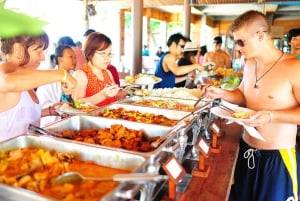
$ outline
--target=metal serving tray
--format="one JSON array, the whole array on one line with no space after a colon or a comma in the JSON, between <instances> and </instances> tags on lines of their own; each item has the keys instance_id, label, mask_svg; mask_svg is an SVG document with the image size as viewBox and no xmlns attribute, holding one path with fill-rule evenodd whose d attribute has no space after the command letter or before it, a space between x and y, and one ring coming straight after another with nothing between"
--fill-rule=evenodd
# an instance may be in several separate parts
<instances>
[{"instance_id":1,"label":"metal serving tray","mask_svg":"<svg viewBox=\"0 0 300 201\"><path fill-rule=\"evenodd\" d=\"M90 113L92 115L97 116L98 113L106 109L114 109L123 108L126 110L137 111L143 113L151 113L157 115L163 115L168 118L170 119L177 120L181 120L187 117L185 120L187 121L191 121L193 118L193 116L189 116L189 114L192 112L185 111L171 110L159 108L146 107L142 106L126 104L118 103L114 103L96 110L95 110Z\"/></svg>"},{"instance_id":2,"label":"metal serving tray","mask_svg":"<svg viewBox=\"0 0 300 201\"><path fill-rule=\"evenodd\" d=\"M146 100L156 100L175 101L181 104L185 104L189 106L194 106L194 105L196 102L196 100L192 100L173 98L162 97L148 96L142 96L144 97L138 96L133 96L129 97L119 101L119 103L126 104L135 104L135 102ZM200 101L194 109L193 111L188 111L191 112L199 112L201 111L210 105L210 102L208 101ZM177 110L175 109L169 109L169 108L166 110ZM151 108L158 108L156 107L149 107ZM143 107L147 107L149 106L141 106Z\"/></svg>"},{"instance_id":3,"label":"metal serving tray","mask_svg":"<svg viewBox=\"0 0 300 201\"><path fill-rule=\"evenodd\" d=\"M171 131L172 127L149 124L140 123L127 121L126 120L112 119L100 117L80 115L76 116L73 116L54 123L44 127L44 129L59 133L65 130L70 130L79 131L83 129L91 129L108 128L112 126L110 125L116 124L120 124L130 129L139 130L143 130L148 137L155 137L157 136L162 137L169 134ZM143 152L131 151L119 148L107 147L106 148L117 150L125 152L134 153L148 157L153 154L157 154L168 142L172 140L172 135L156 149L152 151L148 152ZM84 144L99 147L103 147L105 146L91 144L80 142ZM176 134L174 132L174 137Z\"/></svg>"},{"instance_id":4,"label":"metal serving tray","mask_svg":"<svg viewBox=\"0 0 300 201\"><path fill-rule=\"evenodd\" d=\"M85 161L92 161L100 165L108 167L116 168L133 172L145 172L146 170L147 158L141 155L137 154L133 154L99 147L85 146L81 144L74 142L71 143L67 140L31 134L29 135L23 135L0 143L0 151L7 151L20 148L26 148L30 147L41 148L48 150L52 150L60 152L70 153L80 160ZM20 188L16 188L11 186L0 183L0 200L11 201L27 200L36 201L52 201L55 200L41 195L32 191ZM123 190L128 188L126 183L120 183L113 191L108 193L102 200L107 201L105 200L113 201L121 199L115 194L121 195ZM130 196L134 197L138 192L140 188L140 184L135 184L137 185L131 187L134 189L137 189L136 192L132 191L124 192L123 194L127 196L131 193Z\"/></svg>"}]
</instances>

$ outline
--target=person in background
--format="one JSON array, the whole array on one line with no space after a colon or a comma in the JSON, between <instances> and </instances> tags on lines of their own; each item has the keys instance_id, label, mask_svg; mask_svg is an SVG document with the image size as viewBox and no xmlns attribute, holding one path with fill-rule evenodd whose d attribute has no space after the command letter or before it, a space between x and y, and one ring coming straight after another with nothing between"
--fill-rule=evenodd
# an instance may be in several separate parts
<instances>
[{"instance_id":1,"label":"person in background","mask_svg":"<svg viewBox=\"0 0 300 201\"><path fill-rule=\"evenodd\" d=\"M88 29L84 32L83 37L84 37L84 41L86 41L86 40L89 34L90 35L92 33L97 32L93 29Z\"/></svg>"},{"instance_id":2,"label":"person in background","mask_svg":"<svg viewBox=\"0 0 300 201\"><path fill-rule=\"evenodd\" d=\"M164 53L162 50L162 48L163 47L159 46L157 52L156 51L156 56L160 58Z\"/></svg>"},{"instance_id":3,"label":"person in background","mask_svg":"<svg viewBox=\"0 0 300 201\"><path fill-rule=\"evenodd\" d=\"M244 57L241 53L240 51L234 51L234 56L232 60L232 68L237 72L243 72L244 64L245 66L245 61Z\"/></svg>"},{"instance_id":4,"label":"person in background","mask_svg":"<svg viewBox=\"0 0 300 201\"><path fill-rule=\"evenodd\" d=\"M110 64L109 64L107 68L111 73L115 82L119 87L120 85L120 79L119 74L117 69L114 65ZM92 33L97 32L93 29L87 29L89 30L85 31L84 35L83 35L86 40L88 36L88 35Z\"/></svg>"},{"instance_id":5,"label":"person in background","mask_svg":"<svg viewBox=\"0 0 300 201\"><path fill-rule=\"evenodd\" d=\"M245 122L241 119L240 123L246 126L240 142L238 158L236 163L233 181L229 198L230 201L278 201L289 200L294 201L299 200L299 182L300 177L299 152L295 149L296 144L297 124L300 124L300 84L299 80L300 68L300 60L285 54L274 46L271 36L270 30L271 30L268 17L259 11L249 10L236 18L231 25L229 29L235 45L235 49L243 54L247 61L244 68L244 76L239 87L233 91L229 91L212 86L206 87L206 97L214 99L220 98L235 104L246 107L253 111L250 116ZM264 140L259 139L255 137L249 127L257 130Z\"/></svg>"},{"instance_id":6,"label":"person in background","mask_svg":"<svg viewBox=\"0 0 300 201\"><path fill-rule=\"evenodd\" d=\"M289 45L291 49L291 53L290 54L295 57L299 59L300 59L300 28L297 28L289 30L288 34L287 35L288 45Z\"/></svg>"},{"instance_id":7,"label":"person in background","mask_svg":"<svg viewBox=\"0 0 300 201\"><path fill-rule=\"evenodd\" d=\"M182 54L187 38L182 35L183 34L177 33L170 36L167 42L168 50L166 53L164 53L158 62L156 66L155 72L155 76L159 77L163 80L162 81L154 85L154 88L171 88L175 87L175 82L176 76L178 76L186 74L192 71L197 69L200 70L204 70L203 65L208 65L213 63L210 62L202 65L198 64L194 64L181 66L179 67L176 62Z\"/></svg>"},{"instance_id":8,"label":"person in background","mask_svg":"<svg viewBox=\"0 0 300 201\"><path fill-rule=\"evenodd\" d=\"M80 49L82 49L82 45L81 41L77 41L76 44L76 46Z\"/></svg>"},{"instance_id":9,"label":"person in background","mask_svg":"<svg viewBox=\"0 0 300 201\"><path fill-rule=\"evenodd\" d=\"M144 45L142 52L142 56L150 56L150 53L147 45Z\"/></svg>"},{"instance_id":10,"label":"person in background","mask_svg":"<svg viewBox=\"0 0 300 201\"><path fill-rule=\"evenodd\" d=\"M68 102L69 96L69 95L64 94L62 90L62 84L59 82L56 82L41 86L38 87L36 92L41 105L43 109L46 109L50 107L54 107L62 104L62 102ZM71 46L61 45L56 48L55 53L55 57L57 65L54 69L67 70L71 75L73 70L74 71L76 66L76 62L77 62L75 53ZM56 111L51 113L51 116L46 116L41 118L41 122L40 123L41 127L43 127L48 124L61 119L61 117Z\"/></svg>"},{"instance_id":11,"label":"person in background","mask_svg":"<svg viewBox=\"0 0 300 201\"><path fill-rule=\"evenodd\" d=\"M54 82L65 82L64 91L69 94L77 83L77 82L72 76L65 71L61 70L37 70L37 68L41 62L45 60L44 50L48 48L49 42L48 34L45 33L33 36L29 35L21 35L10 38L1 38L1 51L5 56L5 61L0 64L0 97L1 101L0 108L0 142L19 135L27 133L29 124L33 124L39 127L40 117L43 116L51 115L54 109L52 107L42 110L34 89L39 86Z\"/></svg>"},{"instance_id":12,"label":"person in background","mask_svg":"<svg viewBox=\"0 0 300 201\"><path fill-rule=\"evenodd\" d=\"M200 47L200 52L198 62L200 64L204 63L204 56L207 52L207 48L206 45Z\"/></svg>"},{"instance_id":13,"label":"person in background","mask_svg":"<svg viewBox=\"0 0 300 201\"><path fill-rule=\"evenodd\" d=\"M198 63L197 59L199 56L199 49L196 43L190 42L186 42L183 52L183 56L177 61L177 64L178 66L182 66L194 64ZM194 88L194 81L196 73L196 71L194 70L189 73L180 77L176 77L176 80L175 87L181 87Z\"/></svg>"},{"instance_id":14,"label":"person in background","mask_svg":"<svg viewBox=\"0 0 300 201\"><path fill-rule=\"evenodd\" d=\"M76 55L77 62L76 67L76 69L78 69L82 67L87 62L82 49L78 48L72 38L68 36L62 36L64 37L60 37L57 43L58 46L62 45L66 45L71 46L74 51Z\"/></svg>"},{"instance_id":15,"label":"person in background","mask_svg":"<svg viewBox=\"0 0 300 201\"><path fill-rule=\"evenodd\" d=\"M231 68L231 64L230 57L226 52L221 49L222 45L222 38L219 36L218 36L214 38L213 42L214 50L212 51L207 52L204 56L204 62L214 62L215 64L214 70L221 67L222 68Z\"/></svg>"},{"instance_id":16,"label":"person in background","mask_svg":"<svg viewBox=\"0 0 300 201\"><path fill-rule=\"evenodd\" d=\"M110 64L112 55L112 43L110 39L105 35L97 32L93 32L88 36L84 46L84 52L88 61L82 68L75 71L74 76L78 81L78 84L72 94L73 98L83 102L88 102L94 104L98 106L103 106L109 104L125 97L127 94L126 90L121 90L116 83L115 83L111 73L107 68Z\"/></svg>"}]
</instances>

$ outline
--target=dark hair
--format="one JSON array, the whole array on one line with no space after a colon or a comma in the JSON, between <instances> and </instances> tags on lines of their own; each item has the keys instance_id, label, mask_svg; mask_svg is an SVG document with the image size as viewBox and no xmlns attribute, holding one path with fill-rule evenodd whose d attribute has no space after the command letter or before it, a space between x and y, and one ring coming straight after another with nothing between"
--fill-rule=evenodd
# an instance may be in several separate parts
<instances>
[{"instance_id":1,"label":"dark hair","mask_svg":"<svg viewBox=\"0 0 300 201\"><path fill-rule=\"evenodd\" d=\"M86 37L90 34L94 32L97 32L93 29L88 29L84 32L83 36Z\"/></svg>"},{"instance_id":2,"label":"dark hair","mask_svg":"<svg viewBox=\"0 0 300 201\"><path fill-rule=\"evenodd\" d=\"M201 46L200 49L200 55L204 56L207 52L207 48L205 44L204 46Z\"/></svg>"},{"instance_id":3,"label":"dark hair","mask_svg":"<svg viewBox=\"0 0 300 201\"><path fill-rule=\"evenodd\" d=\"M294 37L299 36L300 34L300 28L296 28L289 30L289 32L287 34L287 39L288 43L290 43L293 36Z\"/></svg>"},{"instance_id":4,"label":"dark hair","mask_svg":"<svg viewBox=\"0 0 300 201\"><path fill-rule=\"evenodd\" d=\"M182 35L183 34L177 33L172 35L171 35L168 40L167 43L167 45L169 48L174 41L177 45L181 39L182 40L186 41L188 39Z\"/></svg>"},{"instance_id":5,"label":"dark hair","mask_svg":"<svg viewBox=\"0 0 300 201\"><path fill-rule=\"evenodd\" d=\"M59 47L59 45L66 45L70 46L75 47L76 45L72 38L68 36L64 36L60 38L59 39L57 43Z\"/></svg>"},{"instance_id":6,"label":"dark hair","mask_svg":"<svg viewBox=\"0 0 300 201\"><path fill-rule=\"evenodd\" d=\"M86 58L89 62L91 60L96 51L100 51L106 49L110 46L111 46L112 42L110 38L103 34L98 32L94 32L89 35L88 36L83 49Z\"/></svg>"},{"instance_id":7,"label":"dark hair","mask_svg":"<svg viewBox=\"0 0 300 201\"><path fill-rule=\"evenodd\" d=\"M65 49L72 49L72 47L67 45L60 45L56 47L55 52L55 63L58 64L58 57L62 57L63 55L63 51L64 53Z\"/></svg>"},{"instance_id":8,"label":"dark hair","mask_svg":"<svg viewBox=\"0 0 300 201\"><path fill-rule=\"evenodd\" d=\"M192 56L196 56L198 54L198 50L194 51L187 51L183 52L183 57L189 60L190 60L191 55Z\"/></svg>"},{"instance_id":9,"label":"dark hair","mask_svg":"<svg viewBox=\"0 0 300 201\"><path fill-rule=\"evenodd\" d=\"M265 31L270 32L270 25L267 16L260 12L255 10L250 10L245 12L236 18L230 26L229 29L229 33L231 38L233 38L232 33L241 28L247 25L251 24L255 22L256 23L260 26L264 28Z\"/></svg>"},{"instance_id":10,"label":"dark hair","mask_svg":"<svg viewBox=\"0 0 300 201\"><path fill-rule=\"evenodd\" d=\"M49 45L49 38L47 34L45 32L40 35L22 35L11 38L1 38L1 50L3 54L11 54L13 51L13 46L15 43L19 43L23 45L24 47L24 57L22 62L20 62L20 65L24 65L28 63L30 59L30 56L27 49L33 45L37 45L37 48L43 48L43 50L47 49Z\"/></svg>"}]
</instances>

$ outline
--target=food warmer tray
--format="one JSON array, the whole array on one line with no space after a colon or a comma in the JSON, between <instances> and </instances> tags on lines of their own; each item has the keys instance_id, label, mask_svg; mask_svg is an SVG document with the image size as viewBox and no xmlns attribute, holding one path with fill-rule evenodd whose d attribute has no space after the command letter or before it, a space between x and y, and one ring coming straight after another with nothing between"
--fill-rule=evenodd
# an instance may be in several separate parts
<instances>
[{"instance_id":1,"label":"food warmer tray","mask_svg":"<svg viewBox=\"0 0 300 201\"><path fill-rule=\"evenodd\" d=\"M183 120L190 122L193 120L193 116L189 114L192 113L187 111L171 110L161 108L157 108L147 107L135 105L126 104L118 103L114 103L109 105L108 105L93 111L89 113L90 115L97 116L98 113L105 110L106 109L113 109L124 108L125 110L136 111L143 113L151 113L157 115L162 115L170 119L175 120Z\"/></svg>"},{"instance_id":2,"label":"food warmer tray","mask_svg":"<svg viewBox=\"0 0 300 201\"><path fill-rule=\"evenodd\" d=\"M176 131L171 136L172 127L163 126L159 125L149 124L140 123L127 121L125 120L113 119L84 115L73 116L59 121L44 127L44 129L47 130L58 133L61 133L62 131L69 130L79 131L85 129L91 129L108 128L112 126L110 125L116 124L120 124L130 129L139 130L143 130L148 137L157 137L155 136L163 137L170 134L168 139L161 143L159 147L149 152L142 152L126 150L127 149L109 147L81 142L77 142L79 143L92 146L101 147L105 147L111 149L120 151L125 152L133 153L147 157L149 157L152 155L156 155L171 141L172 141L176 134ZM75 141L74 139L70 141Z\"/></svg>"},{"instance_id":3,"label":"food warmer tray","mask_svg":"<svg viewBox=\"0 0 300 201\"><path fill-rule=\"evenodd\" d=\"M78 143L56 138L48 137L32 134L22 135L0 143L0 151L7 151L20 148L39 148L72 154L77 158L83 161L92 161L103 166L135 172L145 172L146 170L147 158L137 153L133 154L99 147L85 146ZM13 187L5 184L0 184L0 200L13 201L25 200L38 201L53 201L54 199L49 198L35 192L20 188ZM110 201L121 200L118 196L133 197L137 194L142 187L141 184L130 184L131 189L128 191L128 183L120 183L112 192L108 192L101 200L106 201Z\"/></svg>"},{"instance_id":4,"label":"food warmer tray","mask_svg":"<svg viewBox=\"0 0 300 201\"><path fill-rule=\"evenodd\" d=\"M181 104L184 104L190 106L194 106L194 105L197 101L198 100L193 100L174 98L161 97L149 96L133 96L126 98L119 101L117 102L123 104L127 104L134 105L135 103L136 102L146 100L152 100L157 101L155 100L171 101L175 101ZM211 102L203 100L204 101L200 101L192 111L188 111L191 112L200 112L209 106ZM144 107L158 108L159 107L147 106L146 106L138 105ZM175 109L166 108L164 109L173 110L177 110Z\"/></svg>"}]
</instances>

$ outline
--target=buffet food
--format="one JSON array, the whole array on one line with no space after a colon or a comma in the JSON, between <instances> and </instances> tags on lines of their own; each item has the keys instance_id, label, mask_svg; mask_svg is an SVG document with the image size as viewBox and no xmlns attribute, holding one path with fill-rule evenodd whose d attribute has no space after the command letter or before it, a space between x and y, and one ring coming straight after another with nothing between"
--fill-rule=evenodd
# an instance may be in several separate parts
<instances>
[{"instance_id":1,"label":"buffet food","mask_svg":"<svg viewBox=\"0 0 300 201\"><path fill-rule=\"evenodd\" d=\"M146 85L151 85L159 82L160 80L161 82L161 78L154 76L155 75L146 74L138 73L140 74L132 75L134 76L129 75L125 77L125 82L129 83L129 84Z\"/></svg>"},{"instance_id":2,"label":"buffet food","mask_svg":"<svg viewBox=\"0 0 300 201\"><path fill-rule=\"evenodd\" d=\"M112 181L98 182L100 181L84 181L73 183L68 183L60 185L52 185L51 180L65 172L76 171L86 176L97 177L110 177L116 174L123 173L128 173L128 171L102 166L90 161L87 162L76 159L74 155L61 152L51 151L40 148L20 148L1 153L0 158L1 162L0 167L0 182L5 184L30 190L55 199L68 201L69 200L100 200L106 193L110 191L118 185L118 182Z\"/></svg>"},{"instance_id":3,"label":"buffet food","mask_svg":"<svg viewBox=\"0 0 300 201\"><path fill-rule=\"evenodd\" d=\"M55 138L31 134L32 135L23 135L0 143L0 184L1 200L6 200L15 201L22 200L47 201L62 200L66 201L87 200L117 201L128 192L124 191L127 187L126 183L115 182L107 181L103 182L89 181L82 181L78 183L67 183L59 185L53 185L52 180L63 173L70 171L76 171L86 176L97 177L95 176L104 177L111 176L116 174L132 172L132 173L144 171L145 167L146 158L137 153L133 154L106 149L99 147L85 146L75 142L70 143L68 141ZM134 192L131 192L133 197L135 196ZM25 187L29 191L24 191Z\"/></svg>"},{"instance_id":4,"label":"buffet food","mask_svg":"<svg viewBox=\"0 0 300 201\"><path fill-rule=\"evenodd\" d=\"M78 142L90 145L95 145L95 147L103 147L120 150L134 152L134 153L147 155L154 154L160 150L151 148L150 143L160 137L166 136L171 131L172 127L168 127L160 125L148 124L116 119L105 118L97 116L86 116L76 115L51 124L44 128L45 129L60 134L66 138L76 142ZM173 140L171 138L167 140Z\"/></svg>"},{"instance_id":5,"label":"buffet food","mask_svg":"<svg viewBox=\"0 0 300 201\"><path fill-rule=\"evenodd\" d=\"M91 144L96 144L110 147L121 148L129 150L139 151L144 152L148 152L152 150L150 143L160 137L155 137L148 139L145 133L141 130L136 130L127 128L119 124L112 124L109 128L87 129L83 129L78 131L74 130L65 130L60 133L64 137L78 141L85 142Z\"/></svg>"},{"instance_id":6,"label":"buffet food","mask_svg":"<svg viewBox=\"0 0 300 201\"><path fill-rule=\"evenodd\" d=\"M233 112L232 115L232 117L239 119L249 119L250 117L250 112L246 111L236 111L238 112Z\"/></svg>"},{"instance_id":7,"label":"buffet food","mask_svg":"<svg viewBox=\"0 0 300 201\"><path fill-rule=\"evenodd\" d=\"M177 98L194 100L198 100L201 94L201 90L197 89L179 88L159 88L157 89L151 89L153 90L144 89L136 90L134 93L135 95L146 96L165 97L172 98Z\"/></svg>"},{"instance_id":8,"label":"buffet food","mask_svg":"<svg viewBox=\"0 0 300 201\"><path fill-rule=\"evenodd\" d=\"M166 126L173 126L177 123L177 119L170 119L163 115L157 115L153 113L144 113L134 110L127 110L122 107L118 107L120 108L114 109L106 108L103 110L97 113L98 116L116 119L121 119L131 121L146 123L163 125Z\"/></svg>"},{"instance_id":9,"label":"buffet food","mask_svg":"<svg viewBox=\"0 0 300 201\"><path fill-rule=\"evenodd\" d=\"M192 111L196 108L193 106L181 103L175 100L162 100L146 99L148 100L143 100L137 101L134 103L132 104L143 106L156 107L160 108L173 109L177 110Z\"/></svg>"},{"instance_id":10,"label":"buffet food","mask_svg":"<svg viewBox=\"0 0 300 201\"><path fill-rule=\"evenodd\" d=\"M56 110L58 113L75 114L83 114L88 113L98 108L96 105L89 103L83 103L76 101L75 103L75 107L70 105L69 103L64 103L60 106L57 107Z\"/></svg>"}]
</instances>

